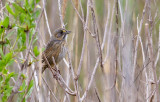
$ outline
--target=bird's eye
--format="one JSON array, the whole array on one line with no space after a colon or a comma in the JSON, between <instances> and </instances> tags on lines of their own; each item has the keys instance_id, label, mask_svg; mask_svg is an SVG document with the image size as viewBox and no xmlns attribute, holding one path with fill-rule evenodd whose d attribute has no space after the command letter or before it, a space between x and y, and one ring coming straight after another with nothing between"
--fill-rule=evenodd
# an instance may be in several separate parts
<instances>
[{"instance_id":1,"label":"bird's eye","mask_svg":"<svg viewBox=\"0 0 160 102\"><path fill-rule=\"evenodd\" d=\"M63 30L62 29L60 33L63 34Z\"/></svg>"}]
</instances>

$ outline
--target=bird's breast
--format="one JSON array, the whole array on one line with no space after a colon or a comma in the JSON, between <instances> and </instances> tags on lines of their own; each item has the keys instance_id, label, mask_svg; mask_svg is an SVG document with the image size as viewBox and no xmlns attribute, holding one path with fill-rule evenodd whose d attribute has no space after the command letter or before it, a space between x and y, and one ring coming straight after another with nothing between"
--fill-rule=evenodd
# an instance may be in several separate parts
<instances>
[{"instance_id":1,"label":"bird's breast","mask_svg":"<svg viewBox=\"0 0 160 102\"><path fill-rule=\"evenodd\" d=\"M67 51L66 48L65 44L63 44L61 48L61 50L59 54L57 62L61 61L65 56Z\"/></svg>"}]
</instances>

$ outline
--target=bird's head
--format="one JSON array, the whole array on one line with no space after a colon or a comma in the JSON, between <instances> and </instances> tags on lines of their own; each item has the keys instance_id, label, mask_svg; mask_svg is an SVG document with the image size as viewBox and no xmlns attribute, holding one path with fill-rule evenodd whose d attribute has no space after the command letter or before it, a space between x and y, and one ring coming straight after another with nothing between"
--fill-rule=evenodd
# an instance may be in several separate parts
<instances>
[{"instance_id":1,"label":"bird's head","mask_svg":"<svg viewBox=\"0 0 160 102\"><path fill-rule=\"evenodd\" d=\"M54 38L56 38L58 40L65 40L65 39L68 33L69 34L72 32L70 31L69 31L63 28L57 28L59 29L55 30L54 34Z\"/></svg>"}]
</instances>

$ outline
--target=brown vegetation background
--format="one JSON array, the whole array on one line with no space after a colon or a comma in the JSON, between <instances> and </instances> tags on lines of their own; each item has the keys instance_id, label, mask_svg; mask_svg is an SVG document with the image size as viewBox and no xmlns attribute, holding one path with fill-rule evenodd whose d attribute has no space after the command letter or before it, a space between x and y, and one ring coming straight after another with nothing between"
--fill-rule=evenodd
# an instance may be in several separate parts
<instances>
[{"instance_id":1,"label":"brown vegetation background","mask_svg":"<svg viewBox=\"0 0 160 102\"><path fill-rule=\"evenodd\" d=\"M159 74L160 70L159 54L160 50L160 0L41 0L40 3L43 13L40 22L37 36L39 49L44 48L47 42L49 41L51 33L56 29L60 27L64 27L72 32L67 39L68 54L66 56L58 65L62 77L58 75L60 79L55 79L52 72L48 69L41 75L39 70L35 70L33 78L35 82L34 89L31 95L28 99L28 101L35 102L85 102L160 102L160 97L159 90L160 78ZM31 76L31 71L36 67L41 68L42 66L40 62L36 62L24 72L27 76Z\"/></svg>"}]
</instances>

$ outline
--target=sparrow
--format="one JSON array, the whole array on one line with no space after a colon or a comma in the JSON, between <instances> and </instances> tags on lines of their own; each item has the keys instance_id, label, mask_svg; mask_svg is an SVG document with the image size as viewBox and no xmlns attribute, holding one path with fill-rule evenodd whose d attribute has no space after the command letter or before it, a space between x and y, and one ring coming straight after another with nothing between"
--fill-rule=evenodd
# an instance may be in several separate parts
<instances>
[{"instance_id":1,"label":"sparrow","mask_svg":"<svg viewBox=\"0 0 160 102\"><path fill-rule=\"evenodd\" d=\"M67 35L71 33L71 31L69 31L63 28L59 28L55 30L52 37L51 36L50 40L47 45L45 49L42 54L42 61L43 65L42 69L42 73L44 72L46 68L49 68L48 63L47 65L46 58L52 68L54 67L53 57L54 57L55 63L58 64L65 56L67 51L66 46L66 41Z\"/></svg>"}]
</instances>

